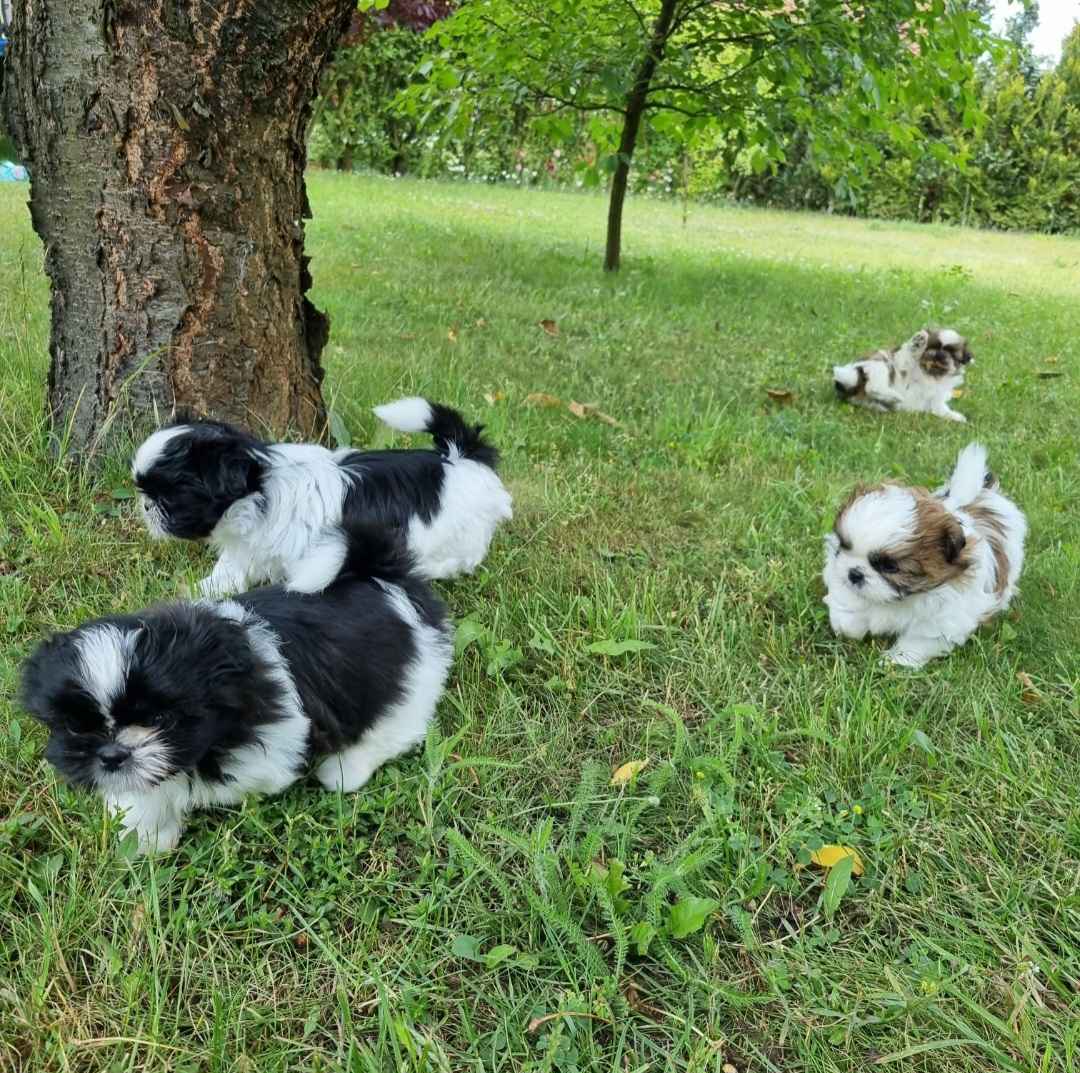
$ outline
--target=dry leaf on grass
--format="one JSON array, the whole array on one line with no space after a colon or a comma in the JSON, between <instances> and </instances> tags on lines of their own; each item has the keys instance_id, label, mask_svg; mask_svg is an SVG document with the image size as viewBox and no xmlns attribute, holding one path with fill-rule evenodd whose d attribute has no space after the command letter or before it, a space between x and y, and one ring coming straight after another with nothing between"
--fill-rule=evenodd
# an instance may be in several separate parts
<instances>
[{"instance_id":1,"label":"dry leaf on grass","mask_svg":"<svg viewBox=\"0 0 1080 1073\"><path fill-rule=\"evenodd\" d=\"M766 388L766 394L771 399L782 404L789 404L794 401L795 397L794 393L788 389Z\"/></svg>"},{"instance_id":2,"label":"dry leaf on grass","mask_svg":"<svg viewBox=\"0 0 1080 1073\"><path fill-rule=\"evenodd\" d=\"M1027 705L1032 706L1040 704L1043 699L1042 695L1037 688L1029 674L1025 672L1021 671L1017 673L1017 678L1022 687L1021 700Z\"/></svg>"},{"instance_id":3,"label":"dry leaf on grass","mask_svg":"<svg viewBox=\"0 0 1080 1073\"><path fill-rule=\"evenodd\" d=\"M475 325L477 328L482 329L487 327L487 323L484 318L480 318L476 320Z\"/></svg>"},{"instance_id":4,"label":"dry leaf on grass","mask_svg":"<svg viewBox=\"0 0 1080 1073\"><path fill-rule=\"evenodd\" d=\"M559 329L556 321L549 319L541 319L538 323L545 333L551 336L559 336Z\"/></svg>"},{"instance_id":5,"label":"dry leaf on grass","mask_svg":"<svg viewBox=\"0 0 1080 1073\"><path fill-rule=\"evenodd\" d=\"M566 404L568 409L574 416L582 419L592 417L613 427L622 427L621 422L601 411L594 405L572 401Z\"/></svg>"},{"instance_id":6,"label":"dry leaf on grass","mask_svg":"<svg viewBox=\"0 0 1080 1073\"><path fill-rule=\"evenodd\" d=\"M612 786L621 786L627 783L639 773L647 764L648 760L633 760L625 763L615 770L610 781Z\"/></svg>"},{"instance_id":7,"label":"dry leaf on grass","mask_svg":"<svg viewBox=\"0 0 1080 1073\"><path fill-rule=\"evenodd\" d=\"M534 392L526 396L524 400L524 404L550 408L562 407L564 401L557 396L542 392Z\"/></svg>"},{"instance_id":8,"label":"dry leaf on grass","mask_svg":"<svg viewBox=\"0 0 1080 1073\"><path fill-rule=\"evenodd\" d=\"M862 860L856 850L851 847L831 844L823 846L819 850L811 852L811 861L815 864L829 870L842 860L849 857L853 858L852 869L852 874L859 876L863 874L864 868Z\"/></svg>"},{"instance_id":9,"label":"dry leaf on grass","mask_svg":"<svg viewBox=\"0 0 1080 1073\"><path fill-rule=\"evenodd\" d=\"M1055 355L1051 355L1044 358L1043 360L1045 364L1049 364L1053 365L1059 363L1059 357Z\"/></svg>"},{"instance_id":10,"label":"dry leaf on grass","mask_svg":"<svg viewBox=\"0 0 1080 1073\"><path fill-rule=\"evenodd\" d=\"M580 1018L597 1021L607 1024L612 1023L607 1019L601 1016L581 1011L563 1010L531 1019L527 1027L527 1033L533 1034L546 1024L561 1017Z\"/></svg>"},{"instance_id":11,"label":"dry leaf on grass","mask_svg":"<svg viewBox=\"0 0 1080 1073\"><path fill-rule=\"evenodd\" d=\"M964 389L960 388L955 388L952 393L952 398L957 399L962 398L965 393Z\"/></svg>"},{"instance_id":12,"label":"dry leaf on grass","mask_svg":"<svg viewBox=\"0 0 1080 1073\"><path fill-rule=\"evenodd\" d=\"M448 330L447 336L448 340L452 343L456 343L458 339L458 332L454 327Z\"/></svg>"},{"instance_id":13,"label":"dry leaf on grass","mask_svg":"<svg viewBox=\"0 0 1080 1073\"><path fill-rule=\"evenodd\" d=\"M494 392L488 392L484 394L484 398L490 406L505 399L505 393L501 391L496 391Z\"/></svg>"}]
</instances>

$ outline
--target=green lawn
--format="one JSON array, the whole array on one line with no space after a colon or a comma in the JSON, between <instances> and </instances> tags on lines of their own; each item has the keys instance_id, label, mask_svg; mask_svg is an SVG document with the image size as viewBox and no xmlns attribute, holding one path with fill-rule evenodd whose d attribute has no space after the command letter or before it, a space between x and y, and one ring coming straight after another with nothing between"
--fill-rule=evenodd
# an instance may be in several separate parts
<instances>
[{"instance_id":1,"label":"green lawn","mask_svg":"<svg viewBox=\"0 0 1080 1073\"><path fill-rule=\"evenodd\" d=\"M314 300L333 315L327 390L354 443L384 442L369 407L417 391L484 419L502 450L517 512L477 577L442 586L465 645L425 751L384 769L361 794L339 799L306 782L278 799L196 817L177 854L154 861L123 859L97 802L60 787L41 758L43 734L11 706L18 662L44 630L169 596L208 567L198 548L149 544L128 508L123 450L98 478L49 460L41 417L48 321L40 248L22 208L26 187L0 188L0 681L0 1070L115 1071L652 1070L863 1071L872 1067L937 1073L1080 1070L1080 547L1078 515L1080 241L737 210L630 203L625 271L611 279L599 271L604 204L592 197L312 175ZM831 635L821 600L821 537L855 479L943 480L958 449L976 435L1032 524L1027 565L1015 609L950 657L914 674L882 666L883 644L844 642ZM969 335L977 358L958 406L968 427L912 414L885 418L835 403L828 368L928 323L945 323ZM808 854L823 842L855 845L866 865L836 908ZM534 392L596 406L619 425L527 400ZM612 787L611 771L631 759L648 761L635 781ZM592 644L642 641L616 656ZM707 923L682 938L698 907Z\"/></svg>"}]
</instances>

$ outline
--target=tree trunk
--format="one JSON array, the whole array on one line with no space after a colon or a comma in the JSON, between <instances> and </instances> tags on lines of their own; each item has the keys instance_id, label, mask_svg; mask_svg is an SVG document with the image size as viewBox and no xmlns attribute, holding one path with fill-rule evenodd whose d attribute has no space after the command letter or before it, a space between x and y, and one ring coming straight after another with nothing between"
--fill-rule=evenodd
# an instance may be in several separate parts
<instances>
[{"instance_id":1,"label":"tree trunk","mask_svg":"<svg viewBox=\"0 0 1080 1073\"><path fill-rule=\"evenodd\" d=\"M322 436L326 428L320 359L329 320L308 301L308 259L303 254L304 220L310 215L304 182L306 128L321 69L349 23L356 0L15 0L13 41L8 53L6 112L30 172L32 224L43 242L52 295L48 404L57 436L77 452L94 447L119 414L142 426L178 407L245 424L264 432Z\"/></svg>"},{"instance_id":2,"label":"tree trunk","mask_svg":"<svg viewBox=\"0 0 1080 1073\"><path fill-rule=\"evenodd\" d=\"M604 268L608 271L616 271L620 267L622 218L630 167L642 119L646 108L651 81L664 54L679 0L662 0L660 11L652 29L646 48L626 102L623 125L618 151L618 159L611 183Z\"/></svg>"}]
</instances>

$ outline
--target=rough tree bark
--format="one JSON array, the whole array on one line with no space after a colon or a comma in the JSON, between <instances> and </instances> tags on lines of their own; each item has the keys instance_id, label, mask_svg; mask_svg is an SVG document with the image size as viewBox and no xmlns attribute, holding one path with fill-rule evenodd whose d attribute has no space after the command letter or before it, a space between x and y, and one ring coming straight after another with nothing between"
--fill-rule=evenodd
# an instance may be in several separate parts
<instances>
[{"instance_id":1,"label":"rough tree bark","mask_svg":"<svg viewBox=\"0 0 1080 1073\"><path fill-rule=\"evenodd\" d=\"M115 413L130 413L137 424L180 407L272 431L320 435L325 427L320 358L329 321L305 297L311 280L303 250L304 220L310 215L304 182L306 128L321 69L350 22L356 0L15 0L13 39L7 62L6 115L31 173L31 220L43 243L52 296L48 404L57 434L68 434L76 452L94 444Z\"/></svg>"},{"instance_id":2,"label":"rough tree bark","mask_svg":"<svg viewBox=\"0 0 1080 1073\"><path fill-rule=\"evenodd\" d=\"M615 271L620 267L622 217L630 167L653 76L664 55L671 32L679 0L662 0L660 11L653 25L646 48L626 102L623 125L618 150L618 160L613 174L610 192L604 270Z\"/></svg>"}]
</instances>

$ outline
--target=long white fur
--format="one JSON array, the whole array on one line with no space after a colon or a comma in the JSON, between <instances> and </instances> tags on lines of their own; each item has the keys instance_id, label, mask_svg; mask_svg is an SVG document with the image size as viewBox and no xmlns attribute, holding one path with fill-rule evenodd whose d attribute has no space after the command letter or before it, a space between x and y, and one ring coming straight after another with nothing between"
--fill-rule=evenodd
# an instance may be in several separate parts
<instances>
[{"instance_id":1,"label":"long white fur","mask_svg":"<svg viewBox=\"0 0 1080 1073\"><path fill-rule=\"evenodd\" d=\"M426 431L432 416L432 410L428 401L421 397L406 397L375 407L372 412L386 425L398 431L409 433L421 433Z\"/></svg>"},{"instance_id":2,"label":"long white fur","mask_svg":"<svg viewBox=\"0 0 1080 1073\"><path fill-rule=\"evenodd\" d=\"M262 492L234 503L219 521L209 540L220 555L211 574L200 582L201 595L223 596L264 581L282 582L294 592L320 592L337 574L345 555L345 541L339 529L345 496L355 476L339 465L352 449L330 451L317 445L276 444L268 448L270 463ZM498 525L512 517L512 498L493 469L463 456L451 445L444 462L444 480L438 510L427 524L414 516L407 530L407 543L419 574L428 579L448 578L475 570L484 559ZM431 416L431 406L422 398L406 398L377 407L375 412L394 429L411 432L425 431Z\"/></svg>"},{"instance_id":3,"label":"long white fur","mask_svg":"<svg viewBox=\"0 0 1080 1073\"><path fill-rule=\"evenodd\" d=\"M912 534L917 523L914 496L906 489L893 487L868 493L849 507L845 523L853 548L842 549L834 532L825 537L824 579L831 626L838 635L858 639L871 635L895 635L897 639L886 655L892 662L915 669L965 643L974 631L990 617L1006 609L1013 598L1022 567L1027 524L1023 512L999 490L983 488L986 471L986 449L974 443L960 452L944 502L962 526L974 564L958 581L900 599L868 564L868 555L893 540ZM1002 523L1009 574L1002 592L997 593L997 569L992 549L976 518L963 509L976 502L996 512ZM848 582L849 570L858 567L867 579L859 590Z\"/></svg>"},{"instance_id":4,"label":"long white fur","mask_svg":"<svg viewBox=\"0 0 1080 1073\"><path fill-rule=\"evenodd\" d=\"M75 643L87 688L96 701L107 725L111 730L114 724L110 712L112 702L122 690L130 661L138 636L138 630L122 630L112 625L99 625L86 630L76 638Z\"/></svg>"},{"instance_id":5,"label":"long white fur","mask_svg":"<svg viewBox=\"0 0 1080 1073\"><path fill-rule=\"evenodd\" d=\"M952 421L965 423L966 417L950 408L949 404L955 390L964 382L964 367L952 376L937 378L928 375L918 363L928 341L928 334L924 329L904 343L892 357L896 378L894 384L889 383L888 366L884 361L869 359L833 367L833 379L852 389L858 382L858 371L861 367L867 376L865 397L849 399L853 404L880 411L928 412ZM943 329L937 333L944 345L955 345L962 338L952 329Z\"/></svg>"}]
</instances>

